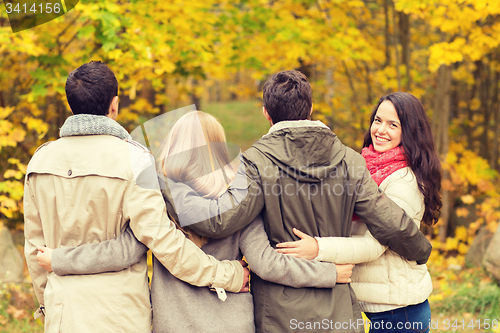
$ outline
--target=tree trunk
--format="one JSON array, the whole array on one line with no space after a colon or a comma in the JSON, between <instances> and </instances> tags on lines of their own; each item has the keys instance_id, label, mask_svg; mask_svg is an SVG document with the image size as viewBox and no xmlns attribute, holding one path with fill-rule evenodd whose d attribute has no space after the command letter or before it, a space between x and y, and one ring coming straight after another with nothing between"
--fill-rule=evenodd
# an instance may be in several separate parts
<instances>
[{"instance_id":1,"label":"tree trunk","mask_svg":"<svg viewBox=\"0 0 500 333\"><path fill-rule=\"evenodd\" d=\"M201 101L200 97L196 92L196 88L198 84L198 80L194 78L195 79L192 79L191 91L190 94L191 104L194 104L196 109L197 110L201 110Z\"/></svg>"},{"instance_id":2,"label":"tree trunk","mask_svg":"<svg viewBox=\"0 0 500 333\"><path fill-rule=\"evenodd\" d=\"M299 59L299 61L300 67L296 69L298 71L304 74L309 80L310 81L312 81L312 65L308 64L305 64L303 60L301 59Z\"/></svg>"},{"instance_id":3,"label":"tree trunk","mask_svg":"<svg viewBox=\"0 0 500 333\"><path fill-rule=\"evenodd\" d=\"M393 47L394 45L396 56L395 54L396 62L396 70L398 86L398 91L401 91L401 81L400 68L399 52L397 39L398 35L397 28L396 11L395 9L394 2L392 2L393 18L393 25L394 29L393 38Z\"/></svg>"},{"instance_id":4,"label":"tree trunk","mask_svg":"<svg viewBox=\"0 0 500 333\"><path fill-rule=\"evenodd\" d=\"M480 92L481 110L483 114L483 131L481 141L480 156L489 161L490 154L489 147L489 142L488 135L490 131L490 119L491 111L489 103L490 99L490 88L491 84L490 73L489 67L488 67L483 64L482 68L481 79Z\"/></svg>"},{"instance_id":5,"label":"tree trunk","mask_svg":"<svg viewBox=\"0 0 500 333\"><path fill-rule=\"evenodd\" d=\"M168 80L167 75L164 74L162 80L164 85L163 92L164 96L168 96ZM167 104L164 100L159 106L159 114L164 114L166 111L167 113Z\"/></svg>"},{"instance_id":6,"label":"tree trunk","mask_svg":"<svg viewBox=\"0 0 500 333\"><path fill-rule=\"evenodd\" d=\"M332 67L328 67L325 72L325 80L327 83L327 90L325 96L325 103L329 106L331 111L329 117L327 117L329 124L328 124L330 128L331 128L333 132L335 129L334 111L333 98L335 97L334 82L333 76L334 74L334 70ZM329 64L333 64L333 59L331 59Z\"/></svg>"},{"instance_id":7,"label":"tree trunk","mask_svg":"<svg viewBox=\"0 0 500 333\"><path fill-rule=\"evenodd\" d=\"M347 66L345 62L343 60L342 62L346 76L347 76L352 95L351 100L351 104L352 102L355 106L356 111L357 110L361 110L361 106L358 98L357 97L357 92L354 85L354 82Z\"/></svg>"},{"instance_id":8,"label":"tree trunk","mask_svg":"<svg viewBox=\"0 0 500 333\"><path fill-rule=\"evenodd\" d=\"M402 12L399 12L399 37L402 48L402 61L406 68L407 80L406 90L411 92L411 85L412 79L411 81L410 66L410 56L411 52L410 47L410 18L409 14L406 14Z\"/></svg>"},{"instance_id":9,"label":"tree trunk","mask_svg":"<svg viewBox=\"0 0 500 333\"><path fill-rule=\"evenodd\" d=\"M451 67L449 66L441 65L437 73L437 83L434 107L434 121L438 121L437 131L435 136L436 148L442 162L445 161L449 145L449 137L448 128L450 111L451 91ZM441 193L443 205L441 211L441 217L442 221L439 227L439 240L443 243L446 239L449 219L451 206L449 191L446 189L442 189ZM443 180L449 179L449 173L444 170L443 173Z\"/></svg>"},{"instance_id":10,"label":"tree trunk","mask_svg":"<svg viewBox=\"0 0 500 333\"><path fill-rule=\"evenodd\" d=\"M238 87L238 85L240 81L240 71L238 71L234 77L234 82L235 80L233 87ZM238 97L234 90L232 90L230 96L230 100L233 101L237 100Z\"/></svg>"},{"instance_id":11,"label":"tree trunk","mask_svg":"<svg viewBox=\"0 0 500 333\"><path fill-rule=\"evenodd\" d=\"M467 121L464 129L466 136L467 140L467 149L474 150L473 142L474 144L474 140L475 142L473 132L474 128L473 123L472 124L475 111L472 108L472 103L476 96L476 94L480 80L481 74L481 65L482 65L481 61L476 61L476 68L473 75L474 77L474 83L471 90L469 101L467 109L467 118L466 116Z\"/></svg>"},{"instance_id":12,"label":"tree trunk","mask_svg":"<svg viewBox=\"0 0 500 333\"><path fill-rule=\"evenodd\" d=\"M452 78L451 85L451 98L450 115L450 119L458 118L460 114L460 108L459 104L463 89L460 86L460 81L455 79L456 78ZM455 63L452 70L457 70L459 67L459 63Z\"/></svg>"},{"instance_id":13,"label":"tree trunk","mask_svg":"<svg viewBox=\"0 0 500 333\"><path fill-rule=\"evenodd\" d=\"M366 75L365 76L365 82L367 86L367 103L369 106L372 102L373 104L373 97L372 84L370 78L370 69L367 63L365 62L363 62Z\"/></svg>"},{"instance_id":14,"label":"tree trunk","mask_svg":"<svg viewBox=\"0 0 500 333\"><path fill-rule=\"evenodd\" d=\"M494 83L492 102L492 106L491 108L493 113L494 127L495 131L494 132L494 139L492 145L490 164L492 169L499 170L499 165L498 161L499 157L500 123L500 108L498 94L499 96L499 87L500 73L495 70Z\"/></svg>"},{"instance_id":15,"label":"tree trunk","mask_svg":"<svg viewBox=\"0 0 500 333\"><path fill-rule=\"evenodd\" d=\"M152 85L151 81L146 79L144 79L139 82L142 87L138 93L138 96L143 99L147 100L148 102L151 106L153 109L155 106L155 100L156 92Z\"/></svg>"},{"instance_id":16,"label":"tree trunk","mask_svg":"<svg viewBox=\"0 0 500 333\"><path fill-rule=\"evenodd\" d=\"M391 45L390 22L389 12L390 2L392 0L385 0L384 4L385 22L385 54L386 58L383 67L384 68L390 65L391 59L391 55L390 51Z\"/></svg>"}]
</instances>

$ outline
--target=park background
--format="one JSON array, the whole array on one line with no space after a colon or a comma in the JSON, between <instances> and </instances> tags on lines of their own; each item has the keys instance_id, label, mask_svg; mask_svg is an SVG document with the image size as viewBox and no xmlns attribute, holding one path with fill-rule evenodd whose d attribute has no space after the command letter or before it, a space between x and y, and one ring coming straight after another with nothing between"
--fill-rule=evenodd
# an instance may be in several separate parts
<instances>
[{"instance_id":1,"label":"park background","mask_svg":"<svg viewBox=\"0 0 500 333\"><path fill-rule=\"evenodd\" d=\"M65 81L70 71L91 60L103 60L115 72L119 82L120 112L118 120L129 132L155 116L191 104L217 117L226 129L228 140L239 145L243 151L268 130L269 125L261 114L261 87L270 74L287 69L297 69L309 76L313 89L314 108L313 117L328 124L344 143L360 152L364 133L368 129L370 112L381 96L394 91L408 91L420 98L432 122L434 138L444 169L442 187L443 207L439 224L422 230L432 240L434 250L428 263L435 289L430 298L433 319L439 319L439 331L477 332L499 330L478 329L478 321L500 319L498 276L491 275L499 266L483 269L483 255L500 259L500 245L487 247L497 228L500 215L500 99L500 0L192 0L188 1L168 0L83 0L64 16L40 26L13 34L4 6L0 6L0 231L11 235L20 254L23 250L23 183L27 164L39 144L59 138L58 131L70 113L64 91ZM43 332L43 326L30 315L37 306L25 266L22 282L0 282L0 332ZM443 325L446 319L451 319L448 331ZM472 319L475 328L467 328Z\"/></svg>"}]
</instances>

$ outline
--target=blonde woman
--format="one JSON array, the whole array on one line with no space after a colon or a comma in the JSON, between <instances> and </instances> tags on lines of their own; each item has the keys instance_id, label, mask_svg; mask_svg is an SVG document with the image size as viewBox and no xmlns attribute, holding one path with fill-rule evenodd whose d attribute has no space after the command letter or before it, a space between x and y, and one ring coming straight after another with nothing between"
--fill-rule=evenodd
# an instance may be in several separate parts
<instances>
[{"instance_id":1,"label":"blonde woman","mask_svg":"<svg viewBox=\"0 0 500 333\"><path fill-rule=\"evenodd\" d=\"M169 133L164 144L159 165L161 176L166 177L167 187L162 191L167 201L167 210L173 219L177 220L177 212L182 211L182 198L178 198L168 190L168 182L186 182L201 196L215 198L225 191L235 175L235 165L231 163L225 142L224 130L214 117L198 110L187 114L180 118ZM174 277L154 257L152 288L153 332L255 332L253 300L251 293L227 294L221 289L215 293L206 288L199 288L188 284ZM254 273L266 280L299 288L306 287L331 288L336 284L335 275L339 283L348 281L353 265L338 265L309 261L279 254L271 247L260 216L247 227L224 239L210 239L198 236L187 227L183 228L177 223L187 236L207 253L218 259L241 259L245 256ZM134 239L133 234L129 230L113 241L86 245L75 248L55 249L52 255L52 269L57 275L74 274L85 274L119 270L129 266L144 255L146 248ZM42 266L48 266L49 262L41 262Z\"/></svg>"}]
</instances>

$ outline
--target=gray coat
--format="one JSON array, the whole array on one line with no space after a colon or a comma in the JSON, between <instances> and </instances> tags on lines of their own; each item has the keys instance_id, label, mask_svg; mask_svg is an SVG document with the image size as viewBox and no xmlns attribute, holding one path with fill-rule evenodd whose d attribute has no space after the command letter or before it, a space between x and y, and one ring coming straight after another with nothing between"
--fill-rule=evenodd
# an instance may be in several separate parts
<instances>
[{"instance_id":1,"label":"gray coat","mask_svg":"<svg viewBox=\"0 0 500 333\"><path fill-rule=\"evenodd\" d=\"M190 206L184 208L179 221L196 220L201 222L189 226L193 230L207 237L223 237L245 226L262 212L266 232L272 245L285 241L299 240L291 230L295 227L312 236L327 237L349 237L353 212L365 221L370 231L379 242L409 260L425 263L432 249L431 245L412 220L405 212L383 194L373 180L361 155L344 146L333 132L321 122L302 120L298 121L284 121L274 125L268 133L243 154L241 165L232 188L217 200L211 200L200 197L185 184L170 184L170 190L175 193L174 197L181 198ZM333 289L293 288L257 277L252 275L252 292L254 296L256 326L257 332L321 331L326 332L362 332L361 315L357 300L351 287L347 284L336 285Z\"/></svg>"}]
</instances>

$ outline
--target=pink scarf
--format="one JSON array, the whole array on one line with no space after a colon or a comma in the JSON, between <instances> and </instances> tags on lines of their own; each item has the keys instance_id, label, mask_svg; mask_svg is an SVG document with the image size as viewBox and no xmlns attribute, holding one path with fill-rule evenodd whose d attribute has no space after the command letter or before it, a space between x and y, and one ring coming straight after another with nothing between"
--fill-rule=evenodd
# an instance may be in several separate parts
<instances>
[{"instance_id":1,"label":"pink scarf","mask_svg":"<svg viewBox=\"0 0 500 333\"><path fill-rule=\"evenodd\" d=\"M362 155L366 161L368 170L369 170L372 177L379 186L383 181L386 178L394 172L400 169L408 166L403 148L399 146L385 152L381 153L375 151L372 144L369 146L362 149Z\"/></svg>"},{"instance_id":2,"label":"pink scarf","mask_svg":"<svg viewBox=\"0 0 500 333\"><path fill-rule=\"evenodd\" d=\"M403 148L398 146L388 151L381 153L375 151L372 144L368 147L363 148L361 154L365 159L367 163L367 167L372 177L379 187L383 180L394 172L400 169L408 166ZM352 220L355 221L361 219L354 213Z\"/></svg>"}]
</instances>

